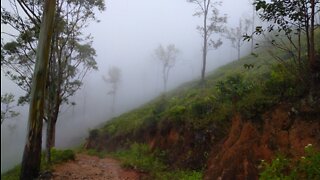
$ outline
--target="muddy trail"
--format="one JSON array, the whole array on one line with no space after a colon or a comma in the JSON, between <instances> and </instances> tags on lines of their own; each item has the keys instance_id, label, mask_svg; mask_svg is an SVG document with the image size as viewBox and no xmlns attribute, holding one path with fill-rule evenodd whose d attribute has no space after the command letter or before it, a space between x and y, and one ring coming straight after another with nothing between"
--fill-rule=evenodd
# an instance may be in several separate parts
<instances>
[{"instance_id":1,"label":"muddy trail","mask_svg":"<svg viewBox=\"0 0 320 180\"><path fill-rule=\"evenodd\" d=\"M140 180L140 174L134 170L130 170L122 168L119 161L108 157L101 159L97 157L84 154L77 154L75 160L67 162L62 164L56 165L53 169L53 173L50 179L57 180L81 179L82 180Z\"/></svg>"}]
</instances>

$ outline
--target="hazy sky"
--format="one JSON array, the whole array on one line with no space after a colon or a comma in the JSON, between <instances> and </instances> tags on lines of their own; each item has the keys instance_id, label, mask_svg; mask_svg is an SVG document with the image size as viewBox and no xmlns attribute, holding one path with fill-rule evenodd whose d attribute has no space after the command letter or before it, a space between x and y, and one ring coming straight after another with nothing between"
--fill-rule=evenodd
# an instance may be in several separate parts
<instances>
[{"instance_id":1,"label":"hazy sky","mask_svg":"<svg viewBox=\"0 0 320 180\"><path fill-rule=\"evenodd\" d=\"M180 51L176 65L170 73L168 85L169 89L176 87L187 81L200 77L201 63L201 37L195 27L201 25L202 19L192 16L196 9L196 5L182 0L112 0L106 2L106 10L102 13L96 12L100 23L93 23L84 31L91 34L94 38L93 46L97 52L98 71L90 73L85 80L84 86L72 100L78 102L76 107L63 107L58 123L57 132L57 147L70 146L79 135L85 136L89 129L106 120L111 116L110 112L111 98L107 95L108 87L102 79L111 66L118 66L122 72L122 78L116 102L116 108L117 114L127 111L148 101L160 94L163 88L161 76L161 65L154 56L154 49L161 44L165 46L173 42ZM8 131L8 123L1 126L1 172L20 161L26 133L27 107L22 107L20 116L15 120L19 123L15 131ZM224 0L220 9L222 14L227 14L229 27L237 26L240 16L251 17L252 9L248 0ZM210 51L208 55L208 72L221 65L236 59L236 50L230 47L230 43L226 40L222 47L217 50ZM8 79L1 74L1 94L8 92L14 92L17 96L23 92L18 90ZM8 7L8 0L3 0L0 5ZM1 31L6 31L5 27L1 27Z\"/></svg>"}]
</instances>

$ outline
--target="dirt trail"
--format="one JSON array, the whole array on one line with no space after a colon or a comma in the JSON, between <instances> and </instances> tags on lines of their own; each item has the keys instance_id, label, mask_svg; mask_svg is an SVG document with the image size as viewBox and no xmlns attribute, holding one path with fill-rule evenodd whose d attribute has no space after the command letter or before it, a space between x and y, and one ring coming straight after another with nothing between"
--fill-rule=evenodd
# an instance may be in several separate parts
<instances>
[{"instance_id":1,"label":"dirt trail","mask_svg":"<svg viewBox=\"0 0 320 180\"><path fill-rule=\"evenodd\" d=\"M75 161L70 161L63 164L58 165L54 167L53 178L55 180L66 180L70 179L93 180L140 180L140 174L132 170L127 170L120 167L120 162L114 159L110 158L99 159L98 157L86 155L87 154L77 154Z\"/></svg>"}]
</instances>

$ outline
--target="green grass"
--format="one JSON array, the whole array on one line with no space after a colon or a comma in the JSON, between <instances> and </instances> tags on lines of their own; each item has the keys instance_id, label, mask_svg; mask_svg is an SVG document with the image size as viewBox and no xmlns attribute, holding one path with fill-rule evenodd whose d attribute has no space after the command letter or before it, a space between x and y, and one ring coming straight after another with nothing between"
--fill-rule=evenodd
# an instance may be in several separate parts
<instances>
[{"instance_id":1,"label":"green grass","mask_svg":"<svg viewBox=\"0 0 320 180\"><path fill-rule=\"evenodd\" d=\"M128 150L125 150L114 153L113 156L121 160L123 168L127 168L134 169L141 172L147 173L149 176L149 178L163 180L169 179L172 180L193 180L202 179L202 172L195 171L189 170L173 170L165 164L163 160L167 153L158 150L152 151L151 150L148 145L145 144L133 143Z\"/></svg>"},{"instance_id":2,"label":"green grass","mask_svg":"<svg viewBox=\"0 0 320 180\"><path fill-rule=\"evenodd\" d=\"M201 88L198 81L189 82L172 91L168 92L165 99L161 96L139 108L130 112L126 113L107 122L102 128L98 130L98 133L107 133L112 136L131 134L138 131L146 125L153 122L159 122L165 119L169 119L173 122L180 123L186 123L197 129L202 128L213 122L227 121L232 114L232 106L229 100L218 101L221 95L217 90L216 85L218 82L225 81L227 78L236 74L241 74L244 80L259 84L262 80L267 78L267 76L270 72L270 65L276 63L265 53L259 53L258 57L251 55L246 56L238 61L235 61L219 68L206 77L206 84L205 88ZM244 68L243 64L252 64L255 66L251 69Z\"/></svg>"},{"instance_id":3,"label":"green grass","mask_svg":"<svg viewBox=\"0 0 320 180\"><path fill-rule=\"evenodd\" d=\"M52 164L50 165L47 164L44 159L44 154L42 154L41 168L40 166L41 171L49 170L51 169L51 165L56 164L57 164L71 160L75 160L75 156L74 151L70 150L58 150L53 148L51 151L51 158ZM1 175L1 179L6 180L18 180L19 178L21 166L19 165L17 165L17 166L5 173Z\"/></svg>"}]
</instances>

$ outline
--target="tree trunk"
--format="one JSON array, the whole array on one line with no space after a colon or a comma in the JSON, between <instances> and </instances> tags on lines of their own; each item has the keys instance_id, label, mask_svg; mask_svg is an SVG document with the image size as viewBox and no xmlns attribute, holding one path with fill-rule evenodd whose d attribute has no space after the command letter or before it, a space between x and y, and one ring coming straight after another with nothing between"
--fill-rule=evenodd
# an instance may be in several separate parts
<instances>
[{"instance_id":1,"label":"tree trunk","mask_svg":"<svg viewBox=\"0 0 320 180\"><path fill-rule=\"evenodd\" d=\"M163 76L164 90L163 89L164 93L163 91L164 95L167 91L167 85L168 79L170 68L168 65L164 65L163 68Z\"/></svg>"},{"instance_id":2,"label":"tree trunk","mask_svg":"<svg viewBox=\"0 0 320 180\"><path fill-rule=\"evenodd\" d=\"M207 17L208 11L207 6L208 8L207 4L205 4L204 5L205 9L204 14L204 19L203 26L204 24L203 28L204 34L203 39L204 37L203 42L203 48L202 57L203 63L201 75L201 81L202 85L204 85L205 77L206 66L207 52L208 48L207 47L208 43L208 39L207 22ZM205 1L203 2L205 3Z\"/></svg>"},{"instance_id":3,"label":"tree trunk","mask_svg":"<svg viewBox=\"0 0 320 180\"><path fill-rule=\"evenodd\" d=\"M40 31L38 44L36 61L32 83L31 92L31 97L29 110L28 125L27 137L22 160L21 167L20 180L31 180L35 178L39 175L41 159L42 128L43 124L44 112L44 102L45 88L47 76L50 46L53 29L55 10L56 5L55 0L47 0L44 5L44 9Z\"/></svg>"},{"instance_id":4,"label":"tree trunk","mask_svg":"<svg viewBox=\"0 0 320 180\"><path fill-rule=\"evenodd\" d=\"M60 104L61 103L57 104L56 103L54 111L50 117L49 119L48 117L47 128L46 145L46 159L47 163L51 164L51 150L55 145L55 138L56 124L58 117L59 110Z\"/></svg>"},{"instance_id":5,"label":"tree trunk","mask_svg":"<svg viewBox=\"0 0 320 180\"><path fill-rule=\"evenodd\" d=\"M255 24L255 7L253 4L252 22L252 34L255 30L255 26L254 28ZM254 49L254 40L252 35L251 42L251 55L253 53Z\"/></svg>"},{"instance_id":6,"label":"tree trunk","mask_svg":"<svg viewBox=\"0 0 320 180\"><path fill-rule=\"evenodd\" d=\"M50 114L48 118L47 125L47 129L46 134L47 132L46 141L46 159L47 163L51 164L51 147L52 149L55 145L55 136L56 124L58 117L60 107L61 103L60 92L61 92L60 88L61 86L60 82L62 81L58 80L58 85L54 87L54 83L57 83L53 80L51 80L52 82L53 88L51 89L50 90L49 94L50 98L48 99L52 100L48 102L50 103L49 106L50 108L48 110Z\"/></svg>"},{"instance_id":7,"label":"tree trunk","mask_svg":"<svg viewBox=\"0 0 320 180\"><path fill-rule=\"evenodd\" d=\"M241 51L241 41L239 38L237 48L238 54L237 52L238 56L238 60L240 60L241 53L240 55Z\"/></svg>"},{"instance_id":8,"label":"tree trunk","mask_svg":"<svg viewBox=\"0 0 320 180\"><path fill-rule=\"evenodd\" d=\"M309 61L310 59L310 64L312 73L316 73L314 72L313 72L315 68L314 66L316 65L315 53L314 36L314 28L315 30L314 26L315 22L314 23L315 19L315 0L311 0L311 15L310 19L311 17L310 28L310 56L308 57L310 57Z\"/></svg>"}]
</instances>

